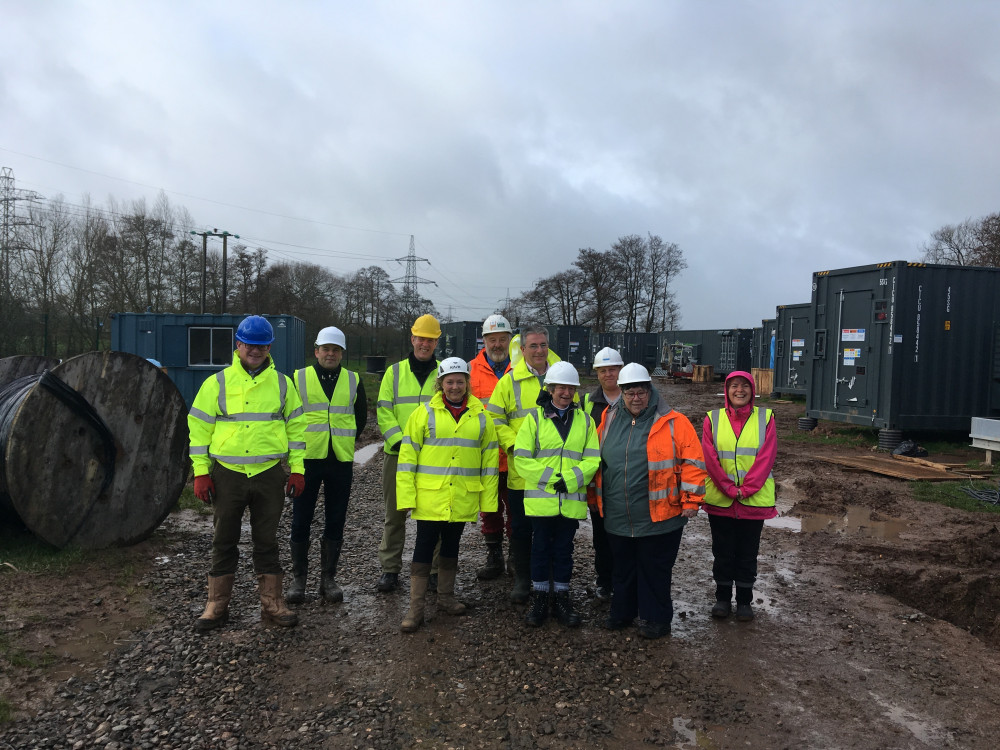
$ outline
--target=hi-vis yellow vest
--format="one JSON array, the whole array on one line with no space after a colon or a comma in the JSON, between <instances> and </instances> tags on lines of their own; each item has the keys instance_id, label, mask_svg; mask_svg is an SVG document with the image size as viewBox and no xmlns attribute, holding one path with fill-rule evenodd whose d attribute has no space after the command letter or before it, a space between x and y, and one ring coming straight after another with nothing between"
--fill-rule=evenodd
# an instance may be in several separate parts
<instances>
[{"instance_id":1,"label":"hi-vis yellow vest","mask_svg":"<svg viewBox=\"0 0 1000 750\"><path fill-rule=\"evenodd\" d=\"M331 443L337 460L343 462L353 461L355 449L356 425L354 409L358 386L358 374L343 368L335 385L333 395L328 401L314 366L296 370L295 384L301 398L306 422L306 459L322 459L327 457Z\"/></svg>"},{"instance_id":2,"label":"hi-vis yellow vest","mask_svg":"<svg viewBox=\"0 0 1000 750\"><path fill-rule=\"evenodd\" d=\"M724 410L715 410L708 412L712 426L713 442L723 469L736 486L741 486L744 478L754 464L761 442L766 431L766 425L772 414L770 410L754 407L742 430L738 439ZM768 478L762 488L750 497L740 501L744 505L760 507L770 507L775 505L775 487L772 473ZM728 497L708 478L706 482L705 502L720 507L730 507L734 501Z\"/></svg>"}]
</instances>

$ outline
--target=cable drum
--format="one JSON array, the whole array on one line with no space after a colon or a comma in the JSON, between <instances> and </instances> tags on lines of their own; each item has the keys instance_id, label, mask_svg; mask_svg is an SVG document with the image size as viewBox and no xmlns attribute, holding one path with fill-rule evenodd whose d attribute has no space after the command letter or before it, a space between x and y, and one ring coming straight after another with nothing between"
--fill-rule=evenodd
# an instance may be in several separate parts
<instances>
[{"instance_id":1,"label":"cable drum","mask_svg":"<svg viewBox=\"0 0 1000 750\"><path fill-rule=\"evenodd\" d=\"M186 407L182 396L168 376L142 358L122 352L92 352L64 361L33 383L9 384L10 397L0 400L0 420L3 468L3 489L15 512L34 534L59 548L70 544L89 549L133 544L147 537L162 522L179 497L188 473Z\"/></svg>"}]
</instances>

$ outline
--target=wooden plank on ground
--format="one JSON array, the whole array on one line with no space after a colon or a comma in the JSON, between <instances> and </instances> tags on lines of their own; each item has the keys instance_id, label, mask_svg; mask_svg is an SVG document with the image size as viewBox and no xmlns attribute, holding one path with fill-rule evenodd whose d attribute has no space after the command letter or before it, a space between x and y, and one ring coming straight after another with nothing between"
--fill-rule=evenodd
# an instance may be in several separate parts
<instances>
[{"instance_id":1,"label":"wooden plank on ground","mask_svg":"<svg viewBox=\"0 0 1000 750\"><path fill-rule=\"evenodd\" d=\"M976 469L968 467L963 463L945 462L934 462L923 458L891 454L894 459L949 471L967 477L988 477L992 475L991 469Z\"/></svg>"},{"instance_id":2,"label":"wooden plank on ground","mask_svg":"<svg viewBox=\"0 0 1000 750\"><path fill-rule=\"evenodd\" d=\"M910 481L959 481L967 478L957 474L943 469L897 461L885 456L828 456L814 455L813 458L830 463Z\"/></svg>"}]
</instances>

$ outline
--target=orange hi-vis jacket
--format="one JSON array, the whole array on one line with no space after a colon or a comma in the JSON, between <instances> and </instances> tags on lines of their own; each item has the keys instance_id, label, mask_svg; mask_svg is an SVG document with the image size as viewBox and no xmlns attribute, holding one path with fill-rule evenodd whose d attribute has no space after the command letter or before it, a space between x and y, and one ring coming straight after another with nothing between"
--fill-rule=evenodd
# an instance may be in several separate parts
<instances>
[{"instance_id":1,"label":"orange hi-vis jacket","mask_svg":"<svg viewBox=\"0 0 1000 750\"><path fill-rule=\"evenodd\" d=\"M683 509L700 508L705 494L705 481L707 477L701 443L690 421L674 410L659 413L649 433L646 446L649 476L648 483L650 514L652 521L659 522L679 515ZM631 415L624 410L620 404L606 410L598 428L599 437L602 443L612 419L631 419ZM596 476L596 494L597 504L603 517L602 477L599 471Z\"/></svg>"},{"instance_id":2,"label":"orange hi-vis jacket","mask_svg":"<svg viewBox=\"0 0 1000 750\"><path fill-rule=\"evenodd\" d=\"M485 407L499 380L489 363L485 348L470 361L470 388L473 396L480 400ZM508 471L506 452L501 448L499 452L499 471L504 472ZM511 370L511 365L509 361L505 373Z\"/></svg>"}]
</instances>

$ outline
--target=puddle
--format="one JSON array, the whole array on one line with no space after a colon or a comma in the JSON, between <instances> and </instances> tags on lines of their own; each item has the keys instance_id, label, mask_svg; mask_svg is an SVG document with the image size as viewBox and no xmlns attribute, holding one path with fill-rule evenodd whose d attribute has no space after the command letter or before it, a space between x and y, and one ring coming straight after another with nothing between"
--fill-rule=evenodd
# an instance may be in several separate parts
<instances>
[{"instance_id":1,"label":"puddle","mask_svg":"<svg viewBox=\"0 0 1000 750\"><path fill-rule=\"evenodd\" d=\"M356 449L353 463L361 465L366 464L381 448L383 444L381 441L376 443L372 443L361 448Z\"/></svg>"},{"instance_id":2,"label":"puddle","mask_svg":"<svg viewBox=\"0 0 1000 750\"><path fill-rule=\"evenodd\" d=\"M904 521L891 519L884 521L871 520L871 510L863 506L848 506L846 514L841 516L822 514L804 514L800 517L788 515L780 515L765 522L765 526L797 532L805 532L832 531L888 540L897 540L908 524Z\"/></svg>"},{"instance_id":3,"label":"puddle","mask_svg":"<svg viewBox=\"0 0 1000 750\"><path fill-rule=\"evenodd\" d=\"M679 717L675 717L672 722L672 726L677 740L674 748L695 748L713 749L718 746L709 739L708 735L703 731L694 729L690 727L691 720Z\"/></svg>"}]
</instances>

